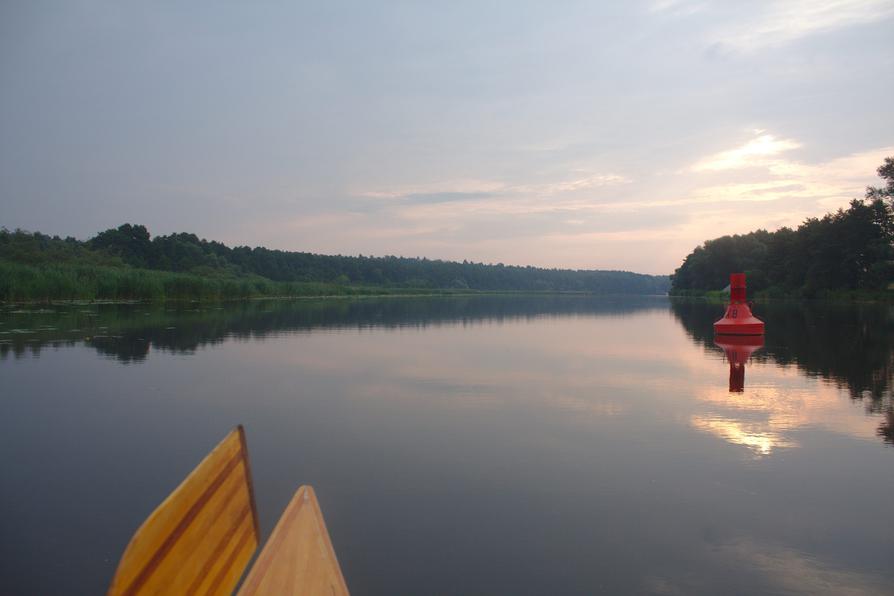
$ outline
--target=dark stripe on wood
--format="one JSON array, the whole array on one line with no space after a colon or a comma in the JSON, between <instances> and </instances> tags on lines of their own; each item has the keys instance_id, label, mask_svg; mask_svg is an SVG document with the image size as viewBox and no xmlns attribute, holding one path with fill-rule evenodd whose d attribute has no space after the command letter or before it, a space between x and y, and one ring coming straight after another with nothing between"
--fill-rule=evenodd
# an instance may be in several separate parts
<instances>
[{"instance_id":1,"label":"dark stripe on wood","mask_svg":"<svg viewBox=\"0 0 894 596\"><path fill-rule=\"evenodd\" d=\"M237 521L232 525L221 539L210 556L208 557L200 571L194 579L192 584L185 593L187 594L195 594L199 586L207 576L214 564L230 544L236 532L241 526L250 512L250 507L247 505L239 512ZM233 496L243 487L237 484L227 497L225 503L220 509L215 517L215 521L222 515Z\"/></svg>"},{"instance_id":2,"label":"dark stripe on wood","mask_svg":"<svg viewBox=\"0 0 894 596\"><path fill-rule=\"evenodd\" d=\"M227 572L231 569L236 558L241 551L252 534L250 528L246 528L242 533L240 538L235 548L230 554L224 564L218 572L208 590L207 594L216 594L219 587L226 576Z\"/></svg>"},{"instance_id":3,"label":"dark stripe on wood","mask_svg":"<svg viewBox=\"0 0 894 596\"><path fill-rule=\"evenodd\" d=\"M241 458L237 455L232 458L209 486L204 491L169 535L129 586L123 593L129 595L134 594L138 591L160 564L192 522L232 471L241 462Z\"/></svg>"},{"instance_id":4,"label":"dark stripe on wood","mask_svg":"<svg viewBox=\"0 0 894 596\"><path fill-rule=\"evenodd\" d=\"M260 542L260 536L259 517L257 511L256 503L253 486L253 481L245 432L243 427L240 423L237 427L240 439L245 468L246 481L248 488L253 522L255 534Z\"/></svg>"}]
</instances>

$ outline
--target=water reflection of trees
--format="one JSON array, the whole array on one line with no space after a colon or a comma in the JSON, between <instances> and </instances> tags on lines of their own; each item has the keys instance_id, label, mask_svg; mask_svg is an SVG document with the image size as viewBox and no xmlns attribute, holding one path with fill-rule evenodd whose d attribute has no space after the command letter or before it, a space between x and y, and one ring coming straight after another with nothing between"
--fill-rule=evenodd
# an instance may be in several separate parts
<instances>
[{"instance_id":1,"label":"water reflection of trees","mask_svg":"<svg viewBox=\"0 0 894 596\"><path fill-rule=\"evenodd\" d=\"M885 417L877 432L878 435L887 443L894 445L894 407L889 407L885 413Z\"/></svg>"},{"instance_id":2,"label":"water reflection of trees","mask_svg":"<svg viewBox=\"0 0 894 596\"><path fill-rule=\"evenodd\" d=\"M136 305L71 306L0 311L0 359L41 354L41 350L84 344L121 363L140 363L153 349L174 353L187 353L234 338L244 340L282 333L307 332L317 329L347 329L424 327L455 324L474 325L521 319L575 316L626 316L643 310L667 308L665 299L648 297L526 296L481 295L460 298L267 301L181 307ZM894 404L891 397L894 374L894 308L877 304L837 304L817 303L777 303L758 305L757 314L767 322L766 345L752 359L796 366L807 375L824 378L845 389L853 399L862 401L869 410L884 416L878 434L885 442L894 445ZM723 305L691 300L672 300L672 311L692 340L714 351L713 321L722 314Z\"/></svg>"},{"instance_id":3,"label":"water reflection of trees","mask_svg":"<svg viewBox=\"0 0 894 596\"><path fill-rule=\"evenodd\" d=\"M81 342L123 363L141 362L154 349L177 353L191 353L204 346L218 344L229 338L248 339L281 333L309 331L316 329L346 329L423 327L453 324L472 325L512 320L581 315L622 316L646 309L666 308L666 300L658 297L602 297L546 295L516 296L483 295L470 297L342 300L260 301L178 308L128 304L64 307L0 312L0 358L39 355L43 348L70 346Z\"/></svg>"},{"instance_id":4,"label":"water reflection of trees","mask_svg":"<svg viewBox=\"0 0 894 596\"><path fill-rule=\"evenodd\" d=\"M863 402L870 412L882 414L885 418L877 433L887 443L894 445L894 403L891 396L894 377L894 308L883 304L860 304L819 302L783 302L757 305L756 314L767 323L766 346L753 356L753 360L795 366L807 375L825 379L846 390L852 399ZM672 300L672 311L694 342L713 350L713 321L722 315L723 305L694 300Z\"/></svg>"}]
</instances>

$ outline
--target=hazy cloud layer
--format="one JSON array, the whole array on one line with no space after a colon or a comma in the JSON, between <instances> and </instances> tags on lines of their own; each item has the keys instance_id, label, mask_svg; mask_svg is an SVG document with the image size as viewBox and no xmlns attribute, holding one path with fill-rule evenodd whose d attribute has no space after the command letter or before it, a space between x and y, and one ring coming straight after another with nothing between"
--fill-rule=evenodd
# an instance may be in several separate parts
<instances>
[{"instance_id":1,"label":"hazy cloud layer","mask_svg":"<svg viewBox=\"0 0 894 596\"><path fill-rule=\"evenodd\" d=\"M894 49L890 40L894 4L877 0L808 0L745 3L665 0L639 3L455 3L438 7L392 3L127 5L96 1L3 4L0 16L0 225L84 236L125 221L144 222L156 233L187 231L232 243L346 254L397 254L551 266L670 272L697 243L721 234L792 225L860 197L885 155L894 155L894 121L890 114Z\"/></svg>"}]
</instances>

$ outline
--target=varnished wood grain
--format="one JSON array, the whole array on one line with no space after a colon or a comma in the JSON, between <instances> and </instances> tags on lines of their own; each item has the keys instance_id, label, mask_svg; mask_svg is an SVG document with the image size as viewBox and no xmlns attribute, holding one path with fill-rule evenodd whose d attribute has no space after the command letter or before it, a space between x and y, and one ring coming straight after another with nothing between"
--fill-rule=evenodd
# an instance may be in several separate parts
<instances>
[{"instance_id":1,"label":"varnished wood grain","mask_svg":"<svg viewBox=\"0 0 894 596\"><path fill-rule=\"evenodd\" d=\"M230 433L150 515L134 535L122 556L108 593L112 595L155 594L231 594L257 547L259 538L257 517L251 485L251 477L243 430L240 425Z\"/></svg>"},{"instance_id":2,"label":"varnished wood grain","mask_svg":"<svg viewBox=\"0 0 894 596\"><path fill-rule=\"evenodd\" d=\"M239 596L271 595L294 596L348 596L349 592L343 577L313 489L308 486L301 486L297 491L281 517L239 592Z\"/></svg>"}]
</instances>

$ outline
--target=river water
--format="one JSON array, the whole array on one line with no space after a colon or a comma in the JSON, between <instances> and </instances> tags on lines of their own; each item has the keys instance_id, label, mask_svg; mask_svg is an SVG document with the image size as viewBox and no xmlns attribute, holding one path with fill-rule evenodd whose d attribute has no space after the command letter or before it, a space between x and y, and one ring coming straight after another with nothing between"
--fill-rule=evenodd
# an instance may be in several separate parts
<instances>
[{"instance_id":1,"label":"river water","mask_svg":"<svg viewBox=\"0 0 894 596\"><path fill-rule=\"evenodd\" d=\"M264 302L220 306L152 307L142 305L56 306L0 309L0 402L2 406L0 520L0 594L94 594L104 592L123 548L141 521L236 423L245 425L262 528L265 538L298 485L315 486L348 585L354 595L451 594L890 594L894 579L894 412L890 391L894 370L894 310L886 305L758 304L755 313L767 322L765 345L715 345L711 325L723 306L658 297L482 296L455 298Z\"/></svg>"}]
</instances>

